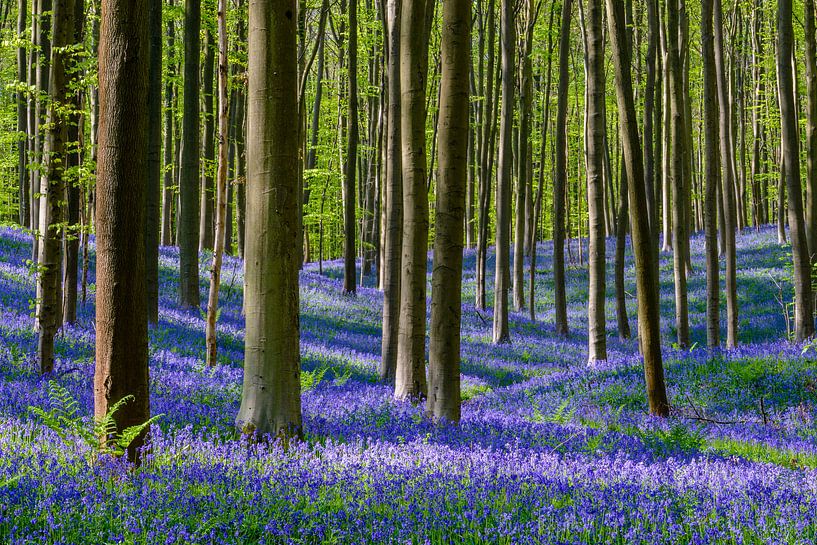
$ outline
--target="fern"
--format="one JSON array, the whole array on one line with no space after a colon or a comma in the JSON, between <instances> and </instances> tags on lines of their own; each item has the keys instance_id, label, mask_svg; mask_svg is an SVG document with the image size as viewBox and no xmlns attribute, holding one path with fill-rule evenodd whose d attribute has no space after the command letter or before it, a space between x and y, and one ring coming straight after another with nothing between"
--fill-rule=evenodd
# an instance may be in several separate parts
<instances>
[{"instance_id":1,"label":"fern","mask_svg":"<svg viewBox=\"0 0 817 545\"><path fill-rule=\"evenodd\" d=\"M114 416L123 406L134 399L133 395L126 396L113 404L102 418L92 419L80 415L78 403L66 388L51 380L48 385L49 403L50 408L46 410L39 407L29 406L28 410L42 421L45 426L52 430L66 443L74 436L91 448L91 452L100 455L122 456L137 437L151 424L163 415L156 415L143 423L126 428L119 433Z\"/></svg>"}]
</instances>

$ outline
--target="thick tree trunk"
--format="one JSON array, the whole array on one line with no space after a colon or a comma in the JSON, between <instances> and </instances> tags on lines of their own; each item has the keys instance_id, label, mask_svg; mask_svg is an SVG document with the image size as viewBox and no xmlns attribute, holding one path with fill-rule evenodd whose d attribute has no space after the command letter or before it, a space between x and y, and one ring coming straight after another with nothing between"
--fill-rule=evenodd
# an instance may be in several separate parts
<instances>
[{"instance_id":1,"label":"thick tree trunk","mask_svg":"<svg viewBox=\"0 0 817 545\"><path fill-rule=\"evenodd\" d=\"M432 277L432 290L429 365L429 384L427 410L435 420L459 421L461 397L460 388L460 350L461 296L464 225L464 214L468 164L470 39L471 0L449 0L443 4L443 27L441 54L443 60L440 99L439 172L436 187L434 262Z\"/></svg>"},{"instance_id":2,"label":"thick tree trunk","mask_svg":"<svg viewBox=\"0 0 817 545\"><path fill-rule=\"evenodd\" d=\"M300 258L297 216L299 212L298 153L298 77L296 38L296 0L260 0L249 3L248 75L247 192L254 197L248 200L245 281L246 334L243 395L236 423L243 434L267 434L284 439L301 435L299 298L298 277Z\"/></svg>"},{"instance_id":3,"label":"thick tree trunk","mask_svg":"<svg viewBox=\"0 0 817 545\"><path fill-rule=\"evenodd\" d=\"M357 92L357 0L348 0L349 41L348 60L348 96L347 141L344 171L343 198L344 220L344 293L351 294L356 293L356 254L355 250L356 234L356 170L358 159L357 155L358 137L359 139Z\"/></svg>"},{"instance_id":4,"label":"thick tree trunk","mask_svg":"<svg viewBox=\"0 0 817 545\"><path fill-rule=\"evenodd\" d=\"M662 417L668 416L669 408L665 385L660 342L660 319L658 263L650 238L643 173L643 163L630 75L631 59L627 41L622 3L607 0L608 23L617 83L616 87L624 158L629 180L629 195L632 206L631 214L633 246L636 264L636 281L638 297L638 320L640 344L644 362L645 377L650 413Z\"/></svg>"},{"instance_id":5,"label":"thick tree trunk","mask_svg":"<svg viewBox=\"0 0 817 545\"><path fill-rule=\"evenodd\" d=\"M179 179L178 240L180 259L179 289L180 305L184 308L198 308L200 303L198 257L200 146L199 103L200 90L199 81L200 34L201 18L201 0L185 0L184 41L184 109L182 119L181 168Z\"/></svg>"},{"instance_id":6,"label":"thick tree trunk","mask_svg":"<svg viewBox=\"0 0 817 545\"><path fill-rule=\"evenodd\" d=\"M426 187L426 82L428 71L428 44L426 28L427 9L433 9L433 4L424 0L403 0L401 8L400 66L401 82L401 125L404 210L398 351L395 385L395 397L399 399L418 399L427 395L425 364L427 246L428 242L428 203Z\"/></svg>"},{"instance_id":7,"label":"thick tree trunk","mask_svg":"<svg viewBox=\"0 0 817 545\"><path fill-rule=\"evenodd\" d=\"M797 124L794 89L791 66L793 42L792 15L792 0L778 0L778 41L777 70L781 118L782 150L785 183L788 195L788 215L794 271L795 305L795 340L802 341L811 337L815 333L811 279L811 262L809 258L804 221L799 159L799 132Z\"/></svg>"},{"instance_id":8,"label":"thick tree trunk","mask_svg":"<svg viewBox=\"0 0 817 545\"><path fill-rule=\"evenodd\" d=\"M567 116L569 76L570 21L571 17L572 0L564 0L562 7L559 56L559 83L556 124L556 136L553 212L553 264L554 286L555 324L557 336L567 336L569 331L567 322L565 265L564 260L565 218L565 201L567 178Z\"/></svg>"},{"instance_id":9,"label":"thick tree trunk","mask_svg":"<svg viewBox=\"0 0 817 545\"><path fill-rule=\"evenodd\" d=\"M585 138L587 154L587 185L589 230L588 359L590 363L607 360L605 303L606 295L606 270L605 239L603 215L604 200L603 183L606 120L605 107L605 91L606 85L604 69L603 9L601 0L588 0L587 14L588 18L586 68L587 76L586 133Z\"/></svg>"},{"instance_id":10,"label":"thick tree trunk","mask_svg":"<svg viewBox=\"0 0 817 545\"><path fill-rule=\"evenodd\" d=\"M96 366L94 380L95 417L99 419L107 415L112 406L128 396L134 397L115 413L114 418L120 432L128 427L145 423L150 417L148 382L148 342L145 282L145 201L147 188L149 48L149 4L147 0L102 0L99 57L99 88L100 114L97 177L96 257L97 261L96 292ZM128 459L138 463L147 428L128 448Z\"/></svg>"},{"instance_id":11,"label":"thick tree trunk","mask_svg":"<svg viewBox=\"0 0 817 545\"><path fill-rule=\"evenodd\" d=\"M388 110L386 151L385 208L386 223L384 242L383 279L384 300L383 310L381 364L379 374L381 380L390 384L394 383L397 361L400 306L400 277L401 273L403 204L401 141L400 42L400 26L401 4L400 0L388 0L386 5L387 15L387 34Z\"/></svg>"},{"instance_id":12,"label":"thick tree trunk","mask_svg":"<svg viewBox=\"0 0 817 545\"><path fill-rule=\"evenodd\" d=\"M493 334L494 344L510 342L510 335L508 317L508 293L510 289L510 236L512 168L512 141L514 98L514 81L515 65L514 54L516 39L513 6L511 0L502 0L500 23L502 71L502 106L500 122L499 149L496 197L496 247Z\"/></svg>"}]
</instances>

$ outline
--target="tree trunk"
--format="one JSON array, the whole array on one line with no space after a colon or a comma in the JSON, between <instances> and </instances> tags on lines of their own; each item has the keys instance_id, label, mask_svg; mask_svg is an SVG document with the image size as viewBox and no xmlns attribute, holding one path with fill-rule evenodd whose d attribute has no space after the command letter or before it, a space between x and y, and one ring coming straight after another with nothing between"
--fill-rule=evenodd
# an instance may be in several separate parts
<instances>
[{"instance_id":1,"label":"tree trunk","mask_svg":"<svg viewBox=\"0 0 817 545\"><path fill-rule=\"evenodd\" d=\"M723 220L725 231L721 234L724 240L726 264L727 335L727 348L733 348L737 346L738 311L737 302L736 253L735 231L737 224L734 189L736 177L734 167L734 150L732 135L731 101L729 97L724 52L721 0L714 0L713 8L714 12L715 68L716 70L720 125L719 130L720 158L722 173L720 188L722 192L724 216Z\"/></svg>"},{"instance_id":2,"label":"tree trunk","mask_svg":"<svg viewBox=\"0 0 817 545\"><path fill-rule=\"evenodd\" d=\"M214 250L214 181L213 176L215 157L215 103L214 98L215 40L212 33L209 29L205 32L204 55L204 64L202 78L202 83L204 114L204 130L202 148L204 162L200 180L201 185L198 242L199 253L205 250Z\"/></svg>"},{"instance_id":3,"label":"tree trunk","mask_svg":"<svg viewBox=\"0 0 817 545\"><path fill-rule=\"evenodd\" d=\"M567 336L569 331L567 321L564 251L565 229L565 201L567 178L567 117L569 74L570 21L571 17L572 0L564 0L562 7L559 58L559 83L556 124L556 158L554 182L553 219L553 264L554 286L555 324L557 336Z\"/></svg>"},{"instance_id":4,"label":"tree trunk","mask_svg":"<svg viewBox=\"0 0 817 545\"><path fill-rule=\"evenodd\" d=\"M247 192L254 197L247 202L247 232L251 234L246 240L245 283L246 334L243 395L236 423L243 434L267 434L284 439L301 435L299 302L298 273L300 264L299 237L297 222L299 212L298 155L298 75L296 37L296 0L260 0L249 3L248 75Z\"/></svg>"},{"instance_id":5,"label":"tree trunk","mask_svg":"<svg viewBox=\"0 0 817 545\"><path fill-rule=\"evenodd\" d=\"M719 104L713 100L704 100L705 148L706 161L705 204L706 270L707 302L706 311L707 346L714 348L720 345L720 315L719 306L720 290L717 233L717 190L720 183L719 128ZM713 28L713 20L714 0L702 0L702 20L701 31L703 66L703 92L705 97L712 97L717 91L717 75L715 63L715 50Z\"/></svg>"},{"instance_id":6,"label":"tree trunk","mask_svg":"<svg viewBox=\"0 0 817 545\"><path fill-rule=\"evenodd\" d=\"M180 259L179 287L180 305L184 308L198 308L200 303L198 259L200 146L199 105L199 73L201 6L201 0L185 0L184 41L184 89L182 125L181 165L179 180L178 239Z\"/></svg>"},{"instance_id":7,"label":"tree trunk","mask_svg":"<svg viewBox=\"0 0 817 545\"><path fill-rule=\"evenodd\" d=\"M148 341L145 284L145 209L147 181L149 64L150 54L149 31L149 6L147 0L102 0L99 57L99 85L100 119L98 138L96 243L97 253L96 302L96 364L94 380L95 415L98 420L109 414L111 407L128 396L133 398L115 413L114 418L119 432L131 426L144 424L149 418ZM148 432L146 428L127 449L128 460L139 463L141 447Z\"/></svg>"},{"instance_id":8,"label":"tree trunk","mask_svg":"<svg viewBox=\"0 0 817 545\"><path fill-rule=\"evenodd\" d=\"M385 206L386 224L384 242L383 285L384 294L383 309L381 364L379 374L381 380L390 384L394 383L397 361L400 306L400 280L401 270L403 194L402 181L401 138L400 49L401 0L387 0L387 37L388 105L385 195Z\"/></svg>"},{"instance_id":9,"label":"tree trunk","mask_svg":"<svg viewBox=\"0 0 817 545\"><path fill-rule=\"evenodd\" d=\"M207 363L211 368L217 364L217 350L216 325L218 314L218 298L221 279L221 272L225 243L227 212L228 147L229 109L228 86L228 42L226 24L227 11L226 0L219 0L218 5L218 156L216 179L216 214L213 258L208 299L206 333Z\"/></svg>"},{"instance_id":10,"label":"tree trunk","mask_svg":"<svg viewBox=\"0 0 817 545\"><path fill-rule=\"evenodd\" d=\"M625 162L621 161L619 167L619 176L620 180L618 216L616 230L616 242L614 272L615 276L616 311L619 339L623 341L631 338L631 331L627 312L624 269L627 234L629 223L629 212L628 179Z\"/></svg>"},{"instance_id":11,"label":"tree trunk","mask_svg":"<svg viewBox=\"0 0 817 545\"><path fill-rule=\"evenodd\" d=\"M606 86L604 69L603 10L601 0L588 0L588 10L586 70L587 74L586 134L585 138L587 154L587 185L589 228L589 287L588 310L588 359L590 363L607 360L605 303L606 293L606 272L605 237L603 215L604 200L603 181L606 119L605 108L605 90Z\"/></svg>"},{"instance_id":12,"label":"tree trunk","mask_svg":"<svg viewBox=\"0 0 817 545\"><path fill-rule=\"evenodd\" d=\"M432 290L429 365L429 386L427 410L435 420L459 421L461 397L460 388L460 350L461 296L465 202L468 165L469 102L470 38L471 0L449 0L443 4L443 30L440 55L443 60L440 98L439 171L436 187L434 262L432 277Z\"/></svg>"},{"instance_id":13,"label":"tree trunk","mask_svg":"<svg viewBox=\"0 0 817 545\"><path fill-rule=\"evenodd\" d=\"M515 42L515 26L512 0L502 0L500 21L502 85L502 106L500 122L499 147L496 199L496 247L493 334L493 342L497 344L510 342L510 336L508 320L508 294L510 287L510 237L512 168L513 158L512 153L515 61L514 56Z\"/></svg>"},{"instance_id":14,"label":"tree trunk","mask_svg":"<svg viewBox=\"0 0 817 545\"><path fill-rule=\"evenodd\" d=\"M616 91L625 164L630 181L628 191L631 204L632 237L636 264L636 281L638 297L638 320L640 344L644 362L645 377L650 413L662 417L668 416L669 408L665 385L660 343L660 319L658 263L650 238L643 173L643 163L630 75L631 59L628 45L622 4L613 0L607 0L607 8L609 31L616 76Z\"/></svg>"},{"instance_id":15,"label":"tree trunk","mask_svg":"<svg viewBox=\"0 0 817 545\"><path fill-rule=\"evenodd\" d=\"M148 322L154 324L158 323L159 275L160 212L162 128L162 0L149 0L150 54L148 101L148 146L147 167L148 171L146 193L145 270L146 274L145 282Z\"/></svg>"},{"instance_id":16,"label":"tree trunk","mask_svg":"<svg viewBox=\"0 0 817 545\"><path fill-rule=\"evenodd\" d=\"M777 74L779 83L783 163L785 167L784 174L788 196L788 213L794 273L795 303L795 339L799 342L814 336L814 322L811 277L811 262L809 258L804 221L799 159L799 132L797 124L794 89L791 66L793 42L792 15L792 0L778 0L778 41Z\"/></svg>"},{"instance_id":17,"label":"tree trunk","mask_svg":"<svg viewBox=\"0 0 817 545\"><path fill-rule=\"evenodd\" d=\"M805 66L805 73L807 84L806 160L807 172L805 220L809 255L813 263L817 258L817 36L815 36L815 11L814 0L804 0Z\"/></svg>"},{"instance_id":18,"label":"tree trunk","mask_svg":"<svg viewBox=\"0 0 817 545\"><path fill-rule=\"evenodd\" d=\"M68 82L71 66L70 53L65 49L72 43L74 27L74 0L57 0L53 10L55 24L52 30L53 55L50 65L48 102L47 131L44 149L44 175L40 183L45 195L41 200L40 223L41 244L39 250L39 264L38 285L40 296L37 319L39 325L38 354L41 375L54 371L54 338L61 323L61 283L63 202L66 183L69 174L66 167L69 161L67 147L69 119L66 110L70 105Z\"/></svg>"},{"instance_id":19,"label":"tree trunk","mask_svg":"<svg viewBox=\"0 0 817 545\"><path fill-rule=\"evenodd\" d=\"M173 245L172 229L173 225L173 203L175 196L174 167L174 128L175 124L174 117L174 80L176 76L175 43L175 26L173 21L168 21L166 32L168 53L172 56L168 65L168 79L165 85L164 107L165 139L163 163L165 170L163 180L162 207L161 244L165 246ZM174 0L170 0L170 6L174 5Z\"/></svg>"},{"instance_id":20,"label":"tree trunk","mask_svg":"<svg viewBox=\"0 0 817 545\"><path fill-rule=\"evenodd\" d=\"M348 294L356 293L356 254L355 250L356 234L356 176L358 136L357 73L357 0L348 0L349 43L348 56L348 102L346 163L344 167L343 201L344 215L344 292Z\"/></svg>"},{"instance_id":21,"label":"tree trunk","mask_svg":"<svg viewBox=\"0 0 817 545\"><path fill-rule=\"evenodd\" d=\"M24 41L26 37L28 0L18 0L17 38L20 42L17 49L17 75L19 88L16 94L17 105L18 157L18 179L20 208L19 209L19 224L26 228L30 227L30 184L28 168L28 158L27 147L30 136L29 132L27 107L28 101L28 92L22 89L27 83L28 72L27 61L27 53Z\"/></svg>"},{"instance_id":22,"label":"tree trunk","mask_svg":"<svg viewBox=\"0 0 817 545\"><path fill-rule=\"evenodd\" d=\"M428 45L426 29L427 8L433 9L433 4L424 0L403 0L401 8L400 64L401 82L401 123L404 215L400 315L399 323L398 352L395 385L395 397L399 399L414 399L426 397L425 348L426 316L426 284L428 229L428 202L426 188L426 112L425 107L428 66Z\"/></svg>"}]
</instances>

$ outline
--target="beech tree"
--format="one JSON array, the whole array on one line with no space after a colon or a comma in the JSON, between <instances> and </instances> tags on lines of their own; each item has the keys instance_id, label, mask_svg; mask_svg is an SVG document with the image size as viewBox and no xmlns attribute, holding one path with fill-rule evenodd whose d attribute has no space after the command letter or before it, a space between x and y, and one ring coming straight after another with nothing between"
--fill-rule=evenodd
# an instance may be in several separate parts
<instances>
[{"instance_id":1,"label":"beech tree","mask_svg":"<svg viewBox=\"0 0 817 545\"><path fill-rule=\"evenodd\" d=\"M245 434L266 434L284 439L301 435L299 298L298 277L300 258L297 216L299 212L298 145L297 88L298 74L296 38L297 8L295 0L258 0L249 3L247 147L247 194L254 197L247 199L247 236L245 251L245 308L246 320L244 377L241 404L235 424Z\"/></svg>"},{"instance_id":2,"label":"beech tree","mask_svg":"<svg viewBox=\"0 0 817 545\"><path fill-rule=\"evenodd\" d=\"M467 152L469 129L469 89L471 0L447 0L443 6L443 29L441 52L443 61L440 97L439 168L436 190L434 257L432 284L428 395L427 409L434 419L460 420L460 341L463 252L466 186L468 174Z\"/></svg>"},{"instance_id":3,"label":"beech tree","mask_svg":"<svg viewBox=\"0 0 817 545\"><path fill-rule=\"evenodd\" d=\"M111 407L128 396L133 397L113 414L118 431L145 423L150 417L148 385L148 343L145 274L145 248L148 139L148 90L150 49L149 38L149 4L147 0L102 0L99 49L99 97L100 113L98 135L96 238L97 279L96 284L96 362L94 380L94 414L99 419L109 414ZM141 448L148 432L147 428L127 447L128 460L139 462Z\"/></svg>"}]
</instances>

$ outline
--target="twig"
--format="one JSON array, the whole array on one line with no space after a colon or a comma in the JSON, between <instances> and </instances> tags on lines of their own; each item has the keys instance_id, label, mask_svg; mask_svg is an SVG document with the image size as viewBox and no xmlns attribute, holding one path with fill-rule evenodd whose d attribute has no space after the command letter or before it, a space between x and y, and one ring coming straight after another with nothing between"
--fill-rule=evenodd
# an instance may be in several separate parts
<instances>
[{"instance_id":1,"label":"twig","mask_svg":"<svg viewBox=\"0 0 817 545\"><path fill-rule=\"evenodd\" d=\"M482 320L483 324L487 326L488 324L486 320L479 311L480 310L475 310L476 313L481 320Z\"/></svg>"}]
</instances>

